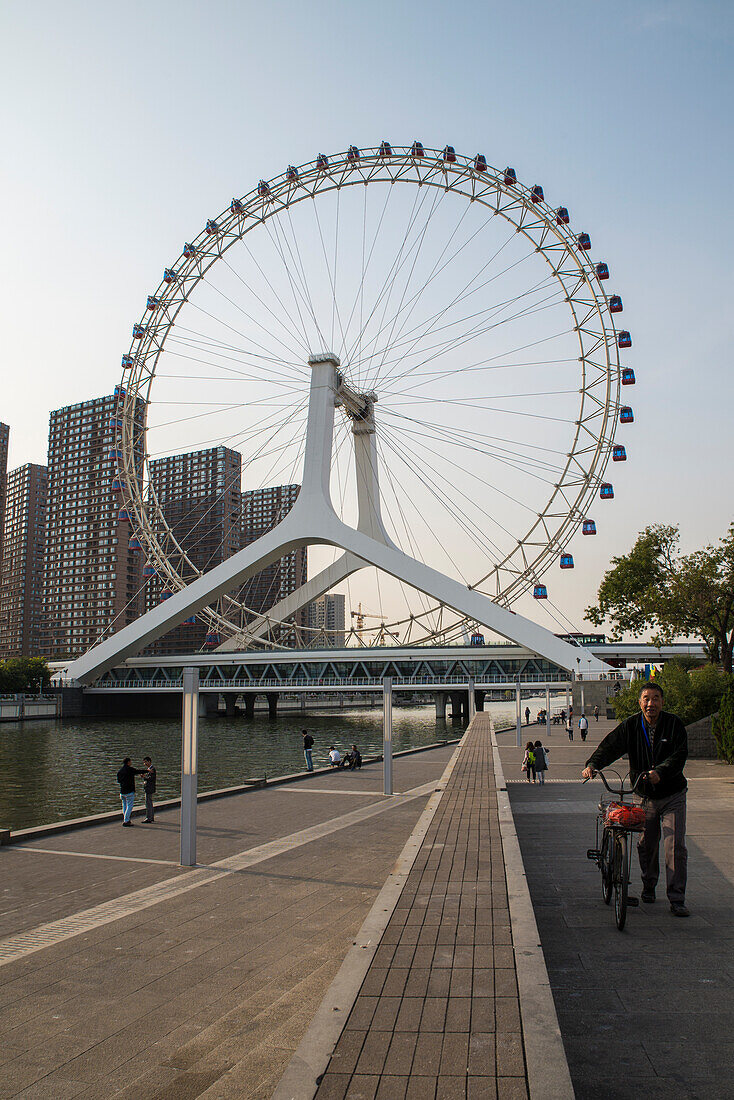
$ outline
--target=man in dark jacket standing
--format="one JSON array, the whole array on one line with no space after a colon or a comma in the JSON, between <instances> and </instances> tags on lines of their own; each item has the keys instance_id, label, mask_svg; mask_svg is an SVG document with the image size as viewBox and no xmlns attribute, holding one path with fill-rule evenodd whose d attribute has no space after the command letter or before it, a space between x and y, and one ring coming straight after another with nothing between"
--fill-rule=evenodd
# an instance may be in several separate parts
<instances>
[{"instance_id":1,"label":"man in dark jacket standing","mask_svg":"<svg viewBox=\"0 0 734 1100\"><path fill-rule=\"evenodd\" d=\"M602 769L625 754L629 757L630 782L639 793L634 799L645 808L646 822L637 845L643 884L642 901L653 904L659 873L659 845L662 828L665 856L667 894L672 914L679 917L689 917L685 901L687 874L687 853L685 837L687 783L683 773L688 750L686 729L679 718L663 710L663 691L657 683L647 682L642 686L639 697L640 713L625 720L607 735L589 759L582 775L592 779L598 769Z\"/></svg>"},{"instance_id":2,"label":"man in dark jacket standing","mask_svg":"<svg viewBox=\"0 0 734 1100\"><path fill-rule=\"evenodd\" d=\"M126 757L117 775L117 780L120 786L123 815L123 827L132 827L131 816L134 802L135 788L135 776L143 773L145 769L132 769L130 757Z\"/></svg>"}]
</instances>

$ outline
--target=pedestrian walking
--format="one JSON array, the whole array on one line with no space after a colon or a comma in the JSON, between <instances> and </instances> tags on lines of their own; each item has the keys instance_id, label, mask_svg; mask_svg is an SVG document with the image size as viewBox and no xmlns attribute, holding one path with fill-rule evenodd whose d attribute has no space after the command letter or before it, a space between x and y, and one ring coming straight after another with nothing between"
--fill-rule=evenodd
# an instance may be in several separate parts
<instances>
[{"instance_id":1,"label":"pedestrian walking","mask_svg":"<svg viewBox=\"0 0 734 1100\"><path fill-rule=\"evenodd\" d=\"M677 917L689 917L685 901L687 878L687 850L685 842L687 782L683 773L688 751L686 728L678 717L663 710L664 696L658 683L648 682L642 685L639 697L640 712L622 722L604 738L587 763L582 775L590 780L596 773L624 755L628 755L630 782L638 790L634 801L645 809L645 825L638 842L638 852L643 886L642 901L649 904L654 903L659 873L659 848L662 829L666 870L666 891L672 914Z\"/></svg>"},{"instance_id":2,"label":"pedestrian walking","mask_svg":"<svg viewBox=\"0 0 734 1100\"><path fill-rule=\"evenodd\" d=\"M594 716L597 723L599 720L599 706L595 704L594 711Z\"/></svg>"},{"instance_id":3,"label":"pedestrian walking","mask_svg":"<svg viewBox=\"0 0 734 1100\"><path fill-rule=\"evenodd\" d=\"M526 748L521 770L526 773L526 777L529 783L532 773L532 782L536 783L536 759L534 751L534 743L531 741L527 741Z\"/></svg>"},{"instance_id":4,"label":"pedestrian walking","mask_svg":"<svg viewBox=\"0 0 734 1100\"><path fill-rule=\"evenodd\" d=\"M528 725L530 724L530 712L531 714L529 707L526 706L525 711L525 724Z\"/></svg>"},{"instance_id":5,"label":"pedestrian walking","mask_svg":"<svg viewBox=\"0 0 734 1100\"><path fill-rule=\"evenodd\" d=\"M156 790L156 783L157 773L150 757L146 755L143 759L144 768L143 781L145 797L146 813L143 823L153 823L154 819L154 805L153 796Z\"/></svg>"},{"instance_id":6,"label":"pedestrian walking","mask_svg":"<svg viewBox=\"0 0 734 1100\"><path fill-rule=\"evenodd\" d=\"M312 751L314 744L314 740L307 730L308 729L303 729L302 731L304 755L308 773L313 771Z\"/></svg>"},{"instance_id":7,"label":"pedestrian walking","mask_svg":"<svg viewBox=\"0 0 734 1100\"><path fill-rule=\"evenodd\" d=\"M581 740L585 742L588 731L588 720L583 713L579 720L579 728L581 736Z\"/></svg>"},{"instance_id":8,"label":"pedestrian walking","mask_svg":"<svg viewBox=\"0 0 734 1100\"><path fill-rule=\"evenodd\" d=\"M545 781L545 773L548 769L548 751L539 739L534 743L535 767L539 784L543 785Z\"/></svg>"},{"instance_id":9,"label":"pedestrian walking","mask_svg":"<svg viewBox=\"0 0 734 1100\"><path fill-rule=\"evenodd\" d=\"M120 794L122 805L123 818L122 827L132 827L131 815L133 808L135 792L135 776L144 773L144 769L134 769L131 765L131 758L127 756L117 774L117 781L120 786Z\"/></svg>"},{"instance_id":10,"label":"pedestrian walking","mask_svg":"<svg viewBox=\"0 0 734 1100\"><path fill-rule=\"evenodd\" d=\"M568 735L569 741L573 743L574 737L573 721L570 714L567 723L566 728Z\"/></svg>"}]
</instances>

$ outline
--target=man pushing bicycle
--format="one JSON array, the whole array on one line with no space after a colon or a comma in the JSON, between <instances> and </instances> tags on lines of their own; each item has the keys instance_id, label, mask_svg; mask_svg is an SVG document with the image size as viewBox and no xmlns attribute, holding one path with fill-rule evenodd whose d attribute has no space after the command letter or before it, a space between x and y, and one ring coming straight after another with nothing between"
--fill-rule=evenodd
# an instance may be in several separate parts
<instances>
[{"instance_id":1,"label":"man pushing bicycle","mask_svg":"<svg viewBox=\"0 0 734 1100\"><path fill-rule=\"evenodd\" d=\"M638 842L638 851L643 883L642 902L653 903L659 874L659 844L662 829L665 857L667 895L672 913L678 917L689 917L689 911L685 904L687 873L687 853L685 838L687 783L683 773L688 751L686 728L678 717L663 710L663 690L657 683L647 682L642 685L639 695L640 712L622 722L605 737L587 762L582 774L587 779L592 779L596 773L624 755L628 755L631 786L642 793L634 799L645 809L645 825Z\"/></svg>"}]
</instances>

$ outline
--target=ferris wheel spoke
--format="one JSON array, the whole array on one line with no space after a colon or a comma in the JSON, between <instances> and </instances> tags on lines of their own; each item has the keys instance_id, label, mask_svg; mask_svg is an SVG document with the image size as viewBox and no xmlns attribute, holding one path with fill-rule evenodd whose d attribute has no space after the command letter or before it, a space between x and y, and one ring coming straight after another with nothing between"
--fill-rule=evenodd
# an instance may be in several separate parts
<instances>
[{"instance_id":1,"label":"ferris wheel spoke","mask_svg":"<svg viewBox=\"0 0 734 1100\"><path fill-rule=\"evenodd\" d=\"M185 336L171 335L167 341L195 350L202 351L231 362L241 362L242 357L246 358L244 365L260 371L261 378L263 365L268 367L268 377L282 377L292 383L294 373L306 377L306 372L302 358L290 359L281 356L267 355L256 352L249 348L244 348L236 344L215 339L211 334L206 335L186 327L177 326L175 332L184 332Z\"/></svg>"},{"instance_id":2,"label":"ferris wheel spoke","mask_svg":"<svg viewBox=\"0 0 734 1100\"><path fill-rule=\"evenodd\" d=\"M253 315L215 284L211 278L205 277L204 282L206 286L251 323L261 330L272 340L287 348L292 356L296 357L298 353L292 344L286 343L282 336L278 336L270 329L257 320ZM223 258L225 265L260 303L285 332L288 339L295 342L304 351L308 350L307 340L299 333L295 322L280 296L277 300L289 322L288 326L260 299L227 261Z\"/></svg>"}]
</instances>

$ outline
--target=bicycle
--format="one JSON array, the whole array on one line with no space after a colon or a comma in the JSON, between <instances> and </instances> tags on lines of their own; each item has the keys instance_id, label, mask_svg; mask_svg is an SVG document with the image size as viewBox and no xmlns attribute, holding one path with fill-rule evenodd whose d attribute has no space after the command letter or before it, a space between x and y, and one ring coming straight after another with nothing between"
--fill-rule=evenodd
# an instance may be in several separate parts
<instances>
[{"instance_id":1,"label":"bicycle","mask_svg":"<svg viewBox=\"0 0 734 1100\"><path fill-rule=\"evenodd\" d=\"M596 848L587 850L587 858L596 862L601 872L603 902L608 905L614 892L614 909L617 929L622 931L626 923L627 908L639 906L639 899L629 895L629 885L631 852L630 833L643 831L645 819L645 809L624 800L626 796L631 796L643 776L639 777L634 786L628 790L624 788L624 780L616 773L620 783L619 791L611 788L602 771L597 771L605 787L617 800L605 803L603 796L599 803L599 811L596 821ZM598 839L601 828L601 845Z\"/></svg>"}]
</instances>

